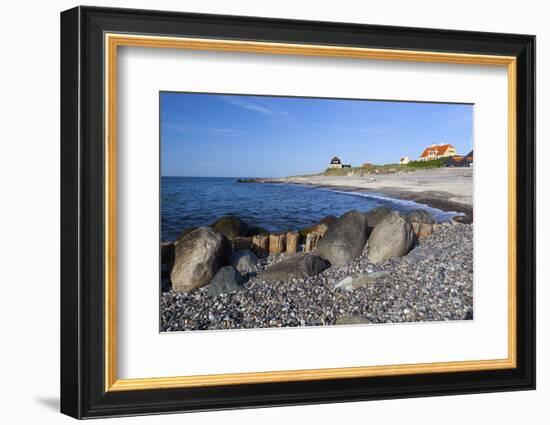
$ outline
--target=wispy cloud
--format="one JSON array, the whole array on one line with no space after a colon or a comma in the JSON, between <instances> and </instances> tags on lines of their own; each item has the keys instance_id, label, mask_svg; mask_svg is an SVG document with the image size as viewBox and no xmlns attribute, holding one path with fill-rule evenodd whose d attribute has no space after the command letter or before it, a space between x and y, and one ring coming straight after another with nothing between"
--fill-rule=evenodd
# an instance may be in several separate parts
<instances>
[{"instance_id":1,"label":"wispy cloud","mask_svg":"<svg viewBox=\"0 0 550 425\"><path fill-rule=\"evenodd\" d=\"M291 115L278 105L272 101L267 101L261 98L252 98L232 96L219 96L220 99L237 107L259 113L266 116L274 117L279 116L288 117Z\"/></svg>"},{"instance_id":2,"label":"wispy cloud","mask_svg":"<svg viewBox=\"0 0 550 425\"><path fill-rule=\"evenodd\" d=\"M317 124L326 127L333 130L348 133L358 133L376 135L384 135L391 134L389 130L383 127L367 126L353 126L334 124L319 123Z\"/></svg>"},{"instance_id":3,"label":"wispy cloud","mask_svg":"<svg viewBox=\"0 0 550 425\"><path fill-rule=\"evenodd\" d=\"M247 132L242 129L228 128L206 127L191 126L191 125L176 123L165 123L162 128L175 131L182 133L195 133L213 135L241 135Z\"/></svg>"}]
</instances>

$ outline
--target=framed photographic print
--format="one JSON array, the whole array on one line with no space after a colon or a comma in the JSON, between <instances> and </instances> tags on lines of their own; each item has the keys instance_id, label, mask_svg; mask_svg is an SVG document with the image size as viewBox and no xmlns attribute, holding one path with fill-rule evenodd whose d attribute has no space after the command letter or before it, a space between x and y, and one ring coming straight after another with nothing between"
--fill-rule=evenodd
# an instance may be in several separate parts
<instances>
[{"instance_id":1,"label":"framed photographic print","mask_svg":"<svg viewBox=\"0 0 550 425\"><path fill-rule=\"evenodd\" d=\"M62 165L61 412L80 418L533 389L535 385L535 74L535 36L105 8L79 7L61 13L61 159Z\"/></svg>"}]
</instances>

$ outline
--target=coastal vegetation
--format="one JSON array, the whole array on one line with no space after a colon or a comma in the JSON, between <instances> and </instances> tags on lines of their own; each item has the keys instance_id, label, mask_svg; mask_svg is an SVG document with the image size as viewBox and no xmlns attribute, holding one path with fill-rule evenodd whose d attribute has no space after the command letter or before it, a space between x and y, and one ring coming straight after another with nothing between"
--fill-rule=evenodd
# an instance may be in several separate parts
<instances>
[{"instance_id":1,"label":"coastal vegetation","mask_svg":"<svg viewBox=\"0 0 550 425\"><path fill-rule=\"evenodd\" d=\"M390 174L400 172L407 172L421 169L440 168L447 158L441 158L429 161L411 161L406 164L400 164L396 163L379 165L373 164L369 164L368 166L339 168L328 168L320 175L331 176L363 175L380 174Z\"/></svg>"}]
</instances>

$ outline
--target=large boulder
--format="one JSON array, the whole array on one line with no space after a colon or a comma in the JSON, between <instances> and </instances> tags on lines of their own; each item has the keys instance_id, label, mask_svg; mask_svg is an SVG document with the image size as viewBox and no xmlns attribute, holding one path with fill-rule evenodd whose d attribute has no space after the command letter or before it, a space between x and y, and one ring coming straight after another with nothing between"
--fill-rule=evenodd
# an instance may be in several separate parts
<instances>
[{"instance_id":1,"label":"large boulder","mask_svg":"<svg viewBox=\"0 0 550 425\"><path fill-rule=\"evenodd\" d=\"M208 293L210 297L215 297L223 293L229 293L239 291L244 289L244 279L237 269L231 266L226 266L221 268L220 268L208 286Z\"/></svg>"},{"instance_id":2,"label":"large boulder","mask_svg":"<svg viewBox=\"0 0 550 425\"><path fill-rule=\"evenodd\" d=\"M245 272L249 272L253 270L258 259L257 255L252 251L248 249L244 249L236 252L231 256L230 263L235 269L242 273Z\"/></svg>"},{"instance_id":3,"label":"large boulder","mask_svg":"<svg viewBox=\"0 0 550 425\"><path fill-rule=\"evenodd\" d=\"M257 278L264 281L285 281L291 279L307 278L308 277L317 275L329 267L325 260L316 255L308 254L293 257L275 264L264 271Z\"/></svg>"},{"instance_id":4,"label":"large boulder","mask_svg":"<svg viewBox=\"0 0 550 425\"><path fill-rule=\"evenodd\" d=\"M423 209L416 209L409 212L406 217L409 222L411 223L415 223L434 224L435 220L431 213Z\"/></svg>"},{"instance_id":5,"label":"large boulder","mask_svg":"<svg viewBox=\"0 0 550 425\"><path fill-rule=\"evenodd\" d=\"M364 213L367 220L368 226L370 231L383 219L387 216L392 213L391 209L387 207L376 207Z\"/></svg>"},{"instance_id":6,"label":"large boulder","mask_svg":"<svg viewBox=\"0 0 550 425\"><path fill-rule=\"evenodd\" d=\"M336 220L337 222L337 217L333 215L329 215L327 216L326 216L320 220L320 223L326 224L329 226L335 222Z\"/></svg>"},{"instance_id":7,"label":"large boulder","mask_svg":"<svg viewBox=\"0 0 550 425\"><path fill-rule=\"evenodd\" d=\"M174 244L177 244L179 240L180 240L188 234L194 230L196 230L196 227L191 227L193 228L187 228L182 231L181 232L177 237L175 241L174 240Z\"/></svg>"},{"instance_id":8,"label":"large boulder","mask_svg":"<svg viewBox=\"0 0 550 425\"><path fill-rule=\"evenodd\" d=\"M468 224L472 223L472 219L471 216L464 214L462 215L454 216L452 219L453 224L456 223Z\"/></svg>"},{"instance_id":9,"label":"large boulder","mask_svg":"<svg viewBox=\"0 0 550 425\"><path fill-rule=\"evenodd\" d=\"M317 254L321 257L328 261L334 266L340 267L348 264L353 260L361 255L362 251L367 239L367 220L364 214L358 211L352 210L339 217L329 228L317 245Z\"/></svg>"},{"instance_id":10,"label":"large boulder","mask_svg":"<svg viewBox=\"0 0 550 425\"><path fill-rule=\"evenodd\" d=\"M222 234L211 228L205 226L197 229L189 233L182 238L178 240L175 250L174 264L171 271L171 279L173 290L181 292L186 292L196 288L206 286L211 280L219 269L221 267L226 264L230 250L229 243Z\"/></svg>"},{"instance_id":11,"label":"large boulder","mask_svg":"<svg viewBox=\"0 0 550 425\"><path fill-rule=\"evenodd\" d=\"M369 241L367 258L371 262L376 264L384 261L390 258L396 257L400 257L408 253L412 246L414 241L414 234L410 223L405 218L401 217L398 213L394 212L384 218L373 230L370 236Z\"/></svg>"},{"instance_id":12,"label":"large boulder","mask_svg":"<svg viewBox=\"0 0 550 425\"><path fill-rule=\"evenodd\" d=\"M212 225L213 228L225 236L227 239L232 240L236 237L241 236L247 236L248 225L239 218L235 216L227 216L219 219L214 223Z\"/></svg>"}]
</instances>

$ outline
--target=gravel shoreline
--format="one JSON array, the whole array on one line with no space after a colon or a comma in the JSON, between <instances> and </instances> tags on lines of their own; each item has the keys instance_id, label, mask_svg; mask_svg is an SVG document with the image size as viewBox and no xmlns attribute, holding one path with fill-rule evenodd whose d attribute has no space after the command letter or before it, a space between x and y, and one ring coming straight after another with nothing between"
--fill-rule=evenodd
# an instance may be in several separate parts
<instances>
[{"instance_id":1,"label":"gravel shoreline","mask_svg":"<svg viewBox=\"0 0 550 425\"><path fill-rule=\"evenodd\" d=\"M393 198L401 200L413 201L419 204L424 205L444 211L453 212L464 215L464 222L469 223L473 223L473 206L449 200L448 193L431 191L419 192L411 192L403 190L388 188L383 187L379 189L370 189L362 187L342 186L319 186L315 185L292 182L290 184L304 185L321 188L352 192L381 194Z\"/></svg>"},{"instance_id":2,"label":"gravel shoreline","mask_svg":"<svg viewBox=\"0 0 550 425\"><path fill-rule=\"evenodd\" d=\"M254 269L247 277L244 290L210 298L206 287L187 292L166 291L161 297L161 331L210 330L331 325L356 323L392 323L461 320L473 319L473 224L447 223L438 226L431 236L420 239L415 247L407 256L389 259L375 266L367 261L368 241L364 248L362 255L345 267L331 267L315 276L283 282L261 282L256 275L272 265L287 258L285 254L271 255L258 261ZM386 272L369 284L352 291L335 288L335 284L354 273L367 273Z\"/></svg>"},{"instance_id":3,"label":"gravel shoreline","mask_svg":"<svg viewBox=\"0 0 550 425\"><path fill-rule=\"evenodd\" d=\"M469 223L473 223L473 206L467 203L457 202L450 199L451 195L445 192L432 190L414 191L393 188L381 186L375 189L362 186L343 185L320 183L305 182L288 179L274 179L258 180L257 183L262 184L289 184L301 186L305 186L322 189L335 190L346 192L350 192L380 194L394 199L410 201L420 204L419 207L423 205L449 212L453 212L464 215L464 222Z\"/></svg>"}]
</instances>

